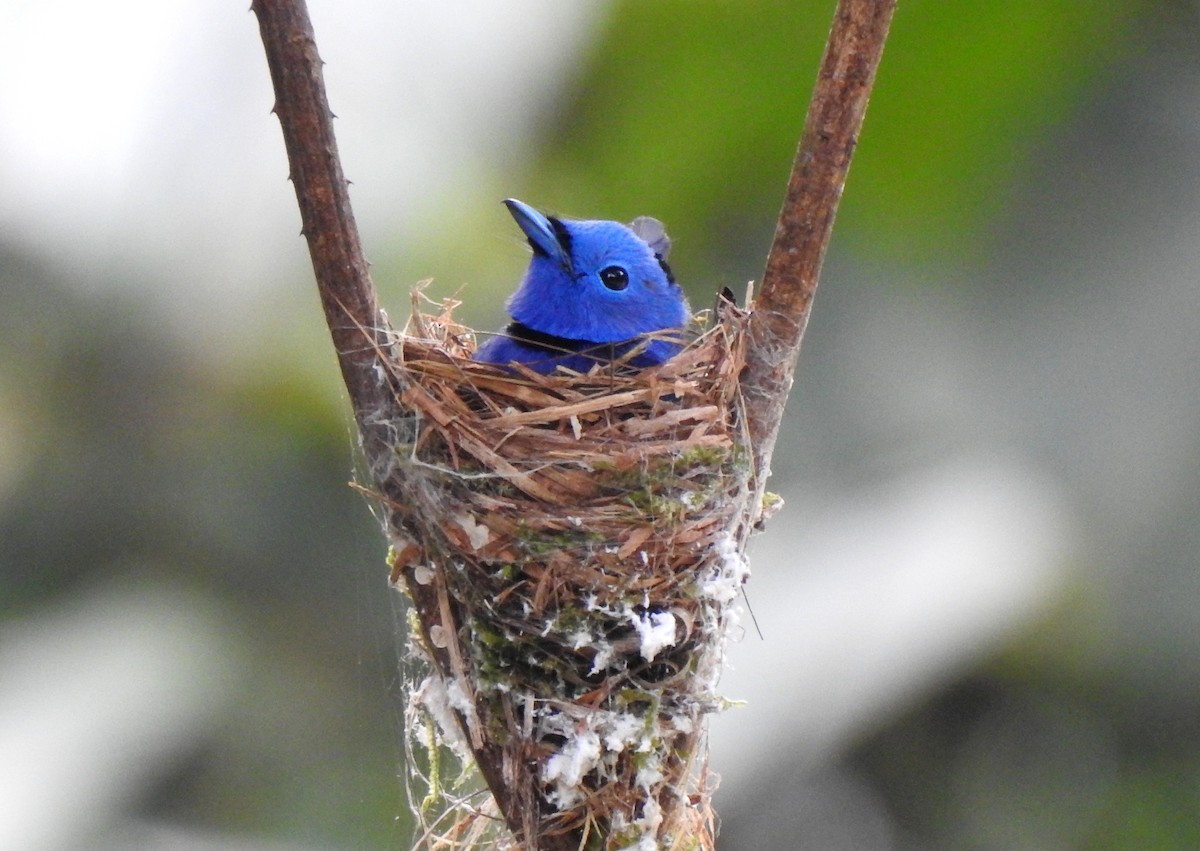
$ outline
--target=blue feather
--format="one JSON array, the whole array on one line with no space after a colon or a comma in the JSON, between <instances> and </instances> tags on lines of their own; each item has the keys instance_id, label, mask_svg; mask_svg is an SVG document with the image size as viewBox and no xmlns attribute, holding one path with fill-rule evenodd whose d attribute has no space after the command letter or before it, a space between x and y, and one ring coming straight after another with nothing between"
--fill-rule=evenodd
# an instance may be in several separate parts
<instances>
[{"instance_id":1,"label":"blue feather","mask_svg":"<svg viewBox=\"0 0 1200 851\"><path fill-rule=\"evenodd\" d=\"M595 363L610 361L637 351L628 364L638 368L660 364L678 352L683 343L669 339L643 340L643 335L684 327L691 312L665 261L671 244L660 222L643 216L629 226L614 221L575 221L546 216L521 202L510 198L505 203L534 251L523 281L507 303L513 321L503 333L484 342L473 355L476 360L496 364L522 363L539 372L549 373L559 366L586 373Z\"/></svg>"}]
</instances>

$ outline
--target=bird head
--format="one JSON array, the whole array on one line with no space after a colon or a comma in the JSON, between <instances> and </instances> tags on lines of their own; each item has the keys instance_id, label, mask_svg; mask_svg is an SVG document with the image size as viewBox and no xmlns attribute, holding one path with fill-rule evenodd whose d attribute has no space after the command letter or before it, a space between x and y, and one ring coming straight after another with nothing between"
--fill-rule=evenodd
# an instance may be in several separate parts
<instances>
[{"instance_id":1,"label":"bird head","mask_svg":"<svg viewBox=\"0 0 1200 851\"><path fill-rule=\"evenodd\" d=\"M617 342L650 332L684 326L689 316L687 301L665 262L670 243L659 221L643 216L629 226L616 222L564 220L545 215L519 201L510 198L504 202L531 245L533 256L521 285L507 303L512 318L537 331L561 337L599 342Z\"/></svg>"}]
</instances>

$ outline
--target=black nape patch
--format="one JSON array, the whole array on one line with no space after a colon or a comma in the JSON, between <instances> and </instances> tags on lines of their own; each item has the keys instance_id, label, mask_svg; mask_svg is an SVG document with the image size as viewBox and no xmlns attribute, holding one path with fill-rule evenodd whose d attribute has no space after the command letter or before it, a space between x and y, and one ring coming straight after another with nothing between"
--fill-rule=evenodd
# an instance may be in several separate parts
<instances>
[{"instance_id":1,"label":"black nape patch","mask_svg":"<svg viewBox=\"0 0 1200 851\"><path fill-rule=\"evenodd\" d=\"M570 234L560 219L548 215L547 219L550 224L552 229L559 244L567 256L571 258L572 239Z\"/></svg>"},{"instance_id":2,"label":"black nape patch","mask_svg":"<svg viewBox=\"0 0 1200 851\"><path fill-rule=\"evenodd\" d=\"M538 349L551 353L559 353L577 351L585 347L594 346L590 341L556 336L538 331L514 319L505 329L505 333L510 337L533 348Z\"/></svg>"},{"instance_id":3,"label":"black nape patch","mask_svg":"<svg viewBox=\"0 0 1200 851\"><path fill-rule=\"evenodd\" d=\"M660 255L656 254L655 256L659 264L666 276L669 284L675 285L676 281L672 271L665 259Z\"/></svg>"}]
</instances>

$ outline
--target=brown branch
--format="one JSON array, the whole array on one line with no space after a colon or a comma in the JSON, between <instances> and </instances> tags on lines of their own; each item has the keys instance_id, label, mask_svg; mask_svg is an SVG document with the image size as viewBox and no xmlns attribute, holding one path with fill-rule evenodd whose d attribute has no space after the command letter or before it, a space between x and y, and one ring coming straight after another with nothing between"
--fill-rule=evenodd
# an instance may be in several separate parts
<instances>
[{"instance_id":1,"label":"brown branch","mask_svg":"<svg viewBox=\"0 0 1200 851\"><path fill-rule=\"evenodd\" d=\"M338 153L313 30L304 0L253 0L251 8L257 16L276 98L274 110L281 124L293 182L325 316L354 412L363 449L369 465L392 454L392 441L410 439L389 432L387 423L396 421L398 390L388 382L397 380L397 360L391 356L391 333L385 314L381 311L360 242ZM506 788L499 749L478 747L475 751L478 766L515 833L521 831L521 815L512 803L522 790ZM418 582L409 584L424 631L437 622L438 604ZM546 838L544 848L555 848L554 840ZM439 660L441 671L449 670L449 663ZM434 647L426 633L427 646Z\"/></svg>"},{"instance_id":2,"label":"brown branch","mask_svg":"<svg viewBox=\"0 0 1200 851\"><path fill-rule=\"evenodd\" d=\"M774 448L834 220L897 0L839 0L764 274L761 290L755 301L749 328L750 344L740 386L748 407L748 430L754 453L754 465L759 501L753 510L758 512Z\"/></svg>"},{"instance_id":3,"label":"brown branch","mask_svg":"<svg viewBox=\"0 0 1200 851\"><path fill-rule=\"evenodd\" d=\"M302 233L306 237L324 311L368 459L378 457L376 441L382 439L371 415L387 410L393 400L379 367L379 355L387 350L389 333L386 317L380 310L354 218L332 128L333 116L326 99L322 67L304 0L253 0L251 8L257 16L276 98L274 110L280 121L302 221Z\"/></svg>"}]
</instances>

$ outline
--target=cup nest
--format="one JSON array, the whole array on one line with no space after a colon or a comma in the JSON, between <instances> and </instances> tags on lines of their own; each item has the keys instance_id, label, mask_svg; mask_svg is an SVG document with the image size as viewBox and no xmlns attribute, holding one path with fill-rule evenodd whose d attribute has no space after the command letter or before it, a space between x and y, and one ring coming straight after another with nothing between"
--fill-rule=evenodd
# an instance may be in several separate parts
<instances>
[{"instance_id":1,"label":"cup nest","mask_svg":"<svg viewBox=\"0 0 1200 851\"><path fill-rule=\"evenodd\" d=\"M586 374L544 376L519 366L513 371L471 361L475 334L452 318L453 302L425 314L414 299L414 314L383 365L397 405L386 423L394 440L386 457L371 462L392 545L390 582L413 600L416 650L429 664L429 674L410 697L410 726L476 763L494 799L487 807L465 807L429 828L418 847L461 847L487 823L507 826L512 838L486 846L514 848L712 848L711 779L703 766L704 716L723 704L716 691L725 639L736 624L734 604L744 581L751 454L745 440L738 377L744 363L746 312L725 302L681 353L659 367L633 371L617 363L599 365ZM425 770L435 772L440 757L425 755Z\"/></svg>"}]
</instances>

